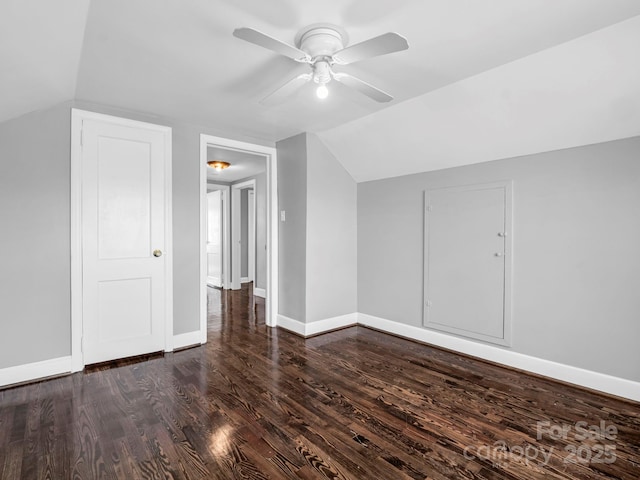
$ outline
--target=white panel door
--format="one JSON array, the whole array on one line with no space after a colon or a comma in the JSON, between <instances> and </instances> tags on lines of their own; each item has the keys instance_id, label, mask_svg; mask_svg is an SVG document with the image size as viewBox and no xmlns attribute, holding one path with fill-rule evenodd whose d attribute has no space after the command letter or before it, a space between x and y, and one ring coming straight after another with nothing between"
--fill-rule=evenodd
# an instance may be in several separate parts
<instances>
[{"instance_id":1,"label":"white panel door","mask_svg":"<svg viewBox=\"0 0 640 480\"><path fill-rule=\"evenodd\" d=\"M223 278L222 265L222 191L214 191L207 193L207 284L214 287L222 287Z\"/></svg>"},{"instance_id":2,"label":"white panel door","mask_svg":"<svg viewBox=\"0 0 640 480\"><path fill-rule=\"evenodd\" d=\"M165 165L167 161L166 142L167 129L159 126L157 130L97 120L84 119L82 126L82 191L83 353L84 363L88 364L163 350L165 346L165 219Z\"/></svg>"},{"instance_id":3,"label":"white panel door","mask_svg":"<svg viewBox=\"0 0 640 480\"><path fill-rule=\"evenodd\" d=\"M507 246L507 189L505 185L490 184L428 191L426 199L425 302L425 326L501 344L508 343L505 300Z\"/></svg>"}]
</instances>

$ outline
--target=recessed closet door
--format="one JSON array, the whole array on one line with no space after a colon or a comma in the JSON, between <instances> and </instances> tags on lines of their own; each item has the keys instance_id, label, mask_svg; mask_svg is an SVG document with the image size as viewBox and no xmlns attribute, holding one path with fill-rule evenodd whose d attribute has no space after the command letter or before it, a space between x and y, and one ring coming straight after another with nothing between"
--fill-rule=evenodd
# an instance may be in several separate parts
<instances>
[{"instance_id":1,"label":"recessed closet door","mask_svg":"<svg viewBox=\"0 0 640 480\"><path fill-rule=\"evenodd\" d=\"M165 195L165 170L168 157L167 148L170 143L170 129L156 126L137 127L124 120L121 125L116 118L110 121L85 119L82 125L82 214L83 360L87 364L163 350L165 346L166 311L165 292L166 273L165 264L167 257L165 233L166 214Z\"/></svg>"},{"instance_id":2,"label":"recessed closet door","mask_svg":"<svg viewBox=\"0 0 640 480\"><path fill-rule=\"evenodd\" d=\"M509 329L507 271L510 264L510 183L478 185L430 190L426 194L425 237L425 326L470 337L501 344L509 344Z\"/></svg>"}]
</instances>

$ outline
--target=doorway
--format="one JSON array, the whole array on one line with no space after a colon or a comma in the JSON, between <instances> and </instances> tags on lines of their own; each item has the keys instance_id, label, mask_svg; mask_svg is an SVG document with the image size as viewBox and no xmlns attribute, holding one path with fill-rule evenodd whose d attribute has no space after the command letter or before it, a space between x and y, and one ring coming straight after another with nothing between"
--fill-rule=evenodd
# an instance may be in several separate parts
<instances>
[{"instance_id":1,"label":"doorway","mask_svg":"<svg viewBox=\"0 0 640 480\"><path fill-rule=\"evenodd\" d=\"M235 290L240 289L242 283L253 282L253 292L255 295L257 289L264 290L264 287L258 287L258 281L256 273L256 237L259 226L256 222L256 179L245 181L231 185L232 195L231 207L232 241L231 288Z\"/></svg>"},{"instance_id":2,"label":"doorway","mask_svg":"<svg viewBox=\"0 0 640 480\"><path fill-rule=\"evenodd\" d=\"M207 285L217 288L230 288L230 259L229 246L230 242L229 223L230 188L226 185L207 183L207 253Z\"/></svg>"},{"instance_id":3,"label":"doorway","mask_svg":"<svg viewBox=\"0 0 640 480\"><path fill-rule=\"evenodd\" d=\"M272 327L276 326L278 291L278 279L277 196L277 156L275 148L202 134L200 141L201 203L201 234L200 257L201 270L200 281L200 323L202 335L206 340L207 318L207 240L206 236L207 206L207 173L210 169L207 165L209 151L212 149L226 152L231 155L246 155L262 158L265 164L264 199L264 238L261 246L259 230L255 231L256 242L254 251L264 253L265 266L263 292L258 289L257 294L263 293L265 298L265 325ZM230 273L227 277L230 281L229 288L241 288L241 271L230 265ZM260 215L259 203L256 199L259 193L254 184L254 215ZM243 188L233 188L231 182L228 183L231 188L231 205L235 204L233 197L235 191L239 195ZM253 268L254 286L260 275L256 266L258 262L257 255ZM234 224L232 213L231 226L231 245L234 245ZM238 231L235 240L239 240L241 232ZM236 249L231 248L231 259Z\"/></svg>"}]
</instances>

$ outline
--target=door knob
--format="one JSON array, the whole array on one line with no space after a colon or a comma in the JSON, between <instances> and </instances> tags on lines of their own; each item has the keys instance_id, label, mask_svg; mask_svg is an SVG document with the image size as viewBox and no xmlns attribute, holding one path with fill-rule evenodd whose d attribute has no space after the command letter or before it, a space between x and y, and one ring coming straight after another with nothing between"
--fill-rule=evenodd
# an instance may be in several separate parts
<instances>
[{"instance_id":1,"label":"door knob","mask_svg":"<svg viewBox=\"0 0 640 480\"><path fill-rule=\"evenodd\" d=\"M494 255L497 257L502 257L504 254L505 253L497 252Z\"/></svg>"},{"instance_id":2,"label":"door knob","mask_svg":"<svg viewBox=\"0 0 640 480\"><path fill-rule=\"evenodd\" d=\"M162 251L158 249L157 249L153 251L153 255L154 257L158 257L162 256Z\"/></svg>"}]
</instances>

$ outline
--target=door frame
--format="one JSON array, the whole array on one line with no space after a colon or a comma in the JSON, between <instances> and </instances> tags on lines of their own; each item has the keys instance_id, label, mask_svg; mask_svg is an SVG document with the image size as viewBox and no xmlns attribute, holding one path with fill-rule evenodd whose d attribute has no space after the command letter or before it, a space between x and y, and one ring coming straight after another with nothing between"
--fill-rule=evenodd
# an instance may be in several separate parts
<instances>
[{"instance_id":1,"label":"door frame","mask_svg":"<svg viewBox=\"0 0 640 480\"><path fill-rule=\"evenodd\" d=\"M84 120L94 120L123 126L157 131L163 133L165 145L164 181L165 197L164 207L165 221L165 299L164 352L173 351L173 247L172 234L173 230L172 213L172 131L169 127L73 108L71 112L70 204L71 303L71 360L72 372L82 371L85 365L82 348L83 324L83 294L82 279L83 275L82 240L83 221L82 216L82 128Z\"/></svg>"},{"instance_id":2,"label":"door frame","mask_svg":"<svg viewBox=\"0 0 640 480\"><path fill-rule=\"evenodd\" d=\"M253 198L253 210L255 213L255 198L256 180L252 179L247 181L231 185L232 196L231 203L231 245L232 263L231 267L232 275L230 288L236 290L241 288L242 279L241 270L241 249L232 247L239 245L241 238L241 197L241 190L252 189L254 193ZM248 258L251 258L251 245L254 249L253 255L255 260L255 225L252 233L248 228ZM251 267L255 268L255 261L253 267L250 260L248 262L248 278L255 278L255 271L251 272ZM251 221L250 214L246 220ZM253 232L253 239L250 237ZM250 211L248 207L248 215Z\"/></svg>"},{"instance_id":3,"label":"door frame","mask_svg":"<svg viewBox=\"0 0 640 480\"><path fill-rule=\"evenodd\" d=\"M256 255L257 226L256 215L256 201L257 203L256 189L254 188L248 192L248 270L248 277L249 282L253 282L253 288L255 293L255 284L257 280Z\"/></svg>"},{"instance_id":4,"label":"door frame","mask_svg":"<svg viewBox=\"0 0 640 480\"><path fill-rule=\"evenodd\" d=\"M214 186L216 190L221 191L223 206L221 213L222 215L222 237L223 241L222 250L223 259L222 270L223 279L222 286L223 289L230 289L230 243L231 239L230 226L230 220L231 216L230 207L230 186L211 182L207 182L206 187L210 186ZM209 192L205 192L205 197ZM206 242L205 244L205 251L206 249Z\"/></svg>"},{"instance_id":5,"label":"door frame","mask_svg":"<svg viewBox=\"0 0 640 480\"><path fill-rule=\"evenodd\" d=\"M206 259L206 189L207 177L206 173L207 149L209 145L231 150L241 151L264 156L266 160L266 169L267 231L267 256L266 267L267 273L265 307L265 321L267 326L274 328L277 324L278 302L278 234L277 211L278 207L277 186L277 153L275 148L256 144L203 134L200 134L200 212L201 230L200 263L201 267L200 278L200 320L202 340L206 342L207 320Z\"/></svg>"}]
</instances>

